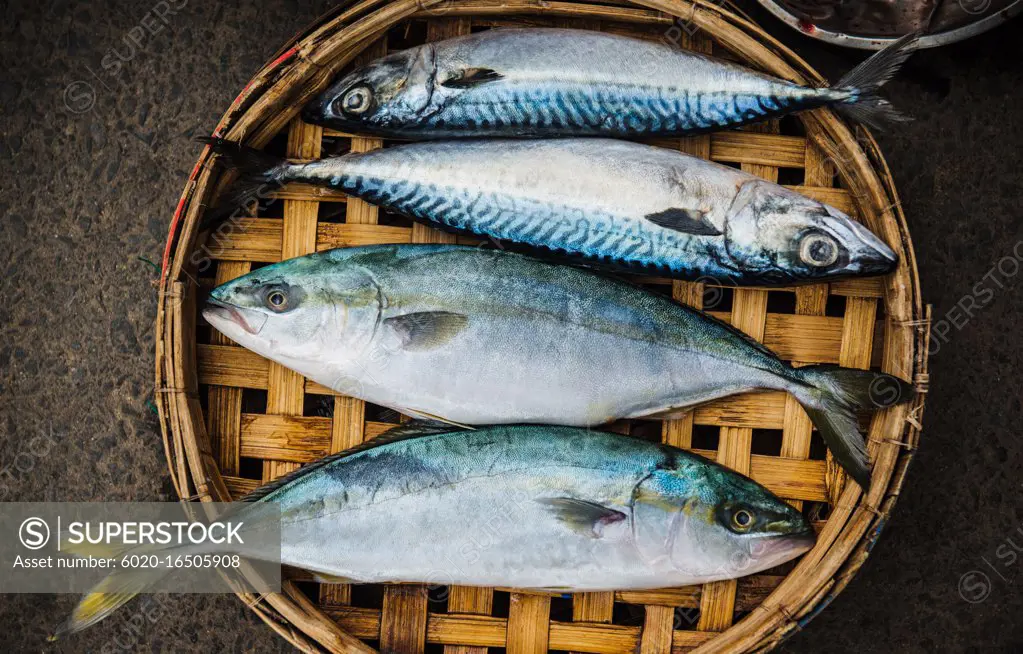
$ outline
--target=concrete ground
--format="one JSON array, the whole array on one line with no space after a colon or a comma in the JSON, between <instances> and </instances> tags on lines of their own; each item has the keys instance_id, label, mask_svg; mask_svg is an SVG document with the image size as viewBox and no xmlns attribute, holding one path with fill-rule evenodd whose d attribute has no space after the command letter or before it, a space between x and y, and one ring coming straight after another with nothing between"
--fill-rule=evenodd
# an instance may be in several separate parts
<instances>
[{"instance_id":1,"label":"concrete ground","mask_svg":"<svg viewBox=\"0 0 1023 654\"><path fill-rule=\"evenodd\" d=\"M0 500L170 500L173 496L151 407L155 305L153 261L159 261L170 216L199 149L192 137L209 133L218 117L259 66L280 44L329 6L330 2L166 2L10 0L2 5L0 103L2 107L0 217ZM926 298L942 331L931 365L932 381L922 443L894 516L866 565L847 590L805 630L783 646L786 652L912 652L1023 651L1023 567L1010 546L1023 542L1019 434L1023 341L1019 334L1023 224L1018 177L1023 166L1021 35L1019 21L966 43L916 55L906 74L891 83L889 96L917 120L879 136L909 216ZM288 651L288 647L230 596L174 597L136 636L127 611L63 643L47 644L46 636L72 608L74 596L0 597L4 649L11 652L210 651ZM858 55L814 44L755 13L777 34L833 79L853 65ZM145 23L160 30L131 42ZM144 17L159 6L167 23Z\"/></svg>"}]
</instances>

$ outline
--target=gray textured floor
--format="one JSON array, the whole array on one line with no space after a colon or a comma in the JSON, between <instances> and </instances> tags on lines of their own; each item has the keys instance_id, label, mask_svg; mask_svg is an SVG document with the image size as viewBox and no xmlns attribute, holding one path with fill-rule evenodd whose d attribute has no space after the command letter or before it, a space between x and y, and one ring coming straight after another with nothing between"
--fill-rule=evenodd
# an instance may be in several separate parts
<instances>
[{"instance_id":1,"label":"gray textured floor","mask_svg":"<svg viewBox=\"0 0 1023 654\"><path fill-rule=\"evenodd\" d=\"M179 7L158 33L130 43L151 4L11 0L3 5L0 155L7 169L0 182L0 449L0 500L156 500L172 498L154 418L147 404L152 392L154 270L139 257L159 261L169 218L199 149L191 138L206 133L254 71L283 41L330 5L326 2L205 3L169 0L164 6ZM1023 560L1006 566L1008 538L1022 544L1020 413L1021 340L1019 330L1023 276L989 272L1023 240L1019 189L1023 92L1019 22L969 43L917 56L907 74L892 84L891 97L918 117L915 123L880 137L909 215L925 291L938 319L968 295L985 305L964 322L961 312L934 357L925 438L896 512L873 555L847 591L784 649L791 652L1023 651ZM74 638L50 646L44 638L73 605L73 597L0 596L5 651L207 651L287 651L282 642L230 597L175 597L139 637L130 629L131 609ZM850 67L853 57L774 30L830 76ZM977 569L990 577L989 597L973 605L960 597L960 578ZM962 586L976 600L980 577L972 576ZM111 48L127 60L113 71Z\"/></svg>"}]
</instances>

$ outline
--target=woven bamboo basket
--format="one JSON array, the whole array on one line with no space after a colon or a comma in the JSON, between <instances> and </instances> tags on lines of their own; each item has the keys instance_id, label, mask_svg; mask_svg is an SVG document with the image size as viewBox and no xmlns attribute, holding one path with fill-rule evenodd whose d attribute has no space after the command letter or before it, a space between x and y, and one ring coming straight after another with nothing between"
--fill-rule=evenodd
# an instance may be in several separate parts
<instances>
[{"instance_id":1,"label":"woven bamboo basket","mask_svg":"<svg viewBox=\"0 0 1023 654\"><path fill-rule=\"evenodd\" d=\"M659 279L643 279L648 286L710 311L760 340L786 360L880 369L913 380L919 392L914 401L863 418L874 468L872 488L865 494L833 464L799 404L779 392L739 396L699 407L679 421L619 423L612 428L695 450L752 477L808 513L819 530L818 546L796 563L743 579L692 587L555 596L485 588L318 584L298 572L286 576L283 593L240 598L273 629L302 651L416 653L424 650L479 654L498 647L515 654L553 650L602 653L768 650L799 629L832 600L861 566L886 522L918 440L927 374L928 311L921 301L912 245L891 178L871 136L823 109L740 131L655 142L785 183L848 212L879 234L901 255L902 265L892 276L784 289L737 289ZM298 466L376 436L400 418L394 413L335 393L235 345L197 321L197 300L206 290L268 263L328 248L392 242L452 242L454 238L337 193L296 185L284 186L264 212L212 234L199 232L201 214L227 183L206 150L200 157L182 196L170 230L161 279L156 348L157 401L172 479L180 497L215 502L235 498ZM631 34L729 58L803 84L826 82L790 51L742 17L700 0L572 1L516 0L363 0L344 3L301 34L258 73L225 113L214 134L302 159L382 147L382 140L352 136L301 123L297 111L340 71L394 49L503 25L556 25Z\"/></svg>"}]
</instances>

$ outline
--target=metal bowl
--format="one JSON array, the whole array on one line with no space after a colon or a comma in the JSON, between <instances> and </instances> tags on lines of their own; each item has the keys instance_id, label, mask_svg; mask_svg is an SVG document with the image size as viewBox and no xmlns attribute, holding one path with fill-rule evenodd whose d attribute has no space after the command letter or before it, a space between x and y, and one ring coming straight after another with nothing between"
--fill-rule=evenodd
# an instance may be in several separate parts
<instances>
[{"instance_id":1,"label":"metal bowl","mask_svg":"<svg viewBox=\"0 0 1023 654\"><path fill-rule=\"evenodd\" d=\"M921 37L918 48L936 47L963 40L987 31L1005 22L1023 11L1023 0L757 0L761 5L783 22L810 37L841 46L867 50L880 50L904 34L919 30L927 33ZM853 7L858 16L850 17L847 10Z\"/></svg>"}]
</instances>

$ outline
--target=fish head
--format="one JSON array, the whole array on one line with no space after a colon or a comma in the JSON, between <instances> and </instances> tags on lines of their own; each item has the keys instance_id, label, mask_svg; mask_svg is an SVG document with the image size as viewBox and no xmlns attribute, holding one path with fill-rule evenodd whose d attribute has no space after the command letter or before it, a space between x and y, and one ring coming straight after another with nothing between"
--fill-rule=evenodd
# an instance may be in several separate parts
<instances>
[{"instance_id":1,"label":"fish head","mask_svg":"<svg viewBox=\"0 0 1023 654\"><path fill-rule=\"evenodd\" d=\"M750 180L740 187L726 217L726 247L734 266L742 277L761 281L766 284L781 284L805 281L821 281L852 276L885 274L894 270L898 262L897 255L880 238L839 210L790 190L761 180Z\"/></svg>"},{"instance_id":2,"label":"fish head","mask_svg":"<svg viewBox=\"0 0 1023 654\"><path fill-rule=\"evenodd\" d=\"M295 367L295 361L321 361L330 357L342 357L354 350L361 350L371 336L379 311L380 303L378 290L371 277L360 268L322 253L292 259L259 269L215 288L210 294L202 311L204 317L211 325L237 343L270 359Z\"/></svg>"},{"instance_id":3,"label":"fish head","mask_svg":"<svg viewBox=\"0 0 1023 654\"><path fill-rule=\"evenodd\" d=\"M356 70L333 84L304 108L302 116L306 122L350 132L371 132L399 128L420 118L432 102L436 73L436 65L433 45L427 45L386 56Z\"/></svg>"},{"instance_id":4,"label":"fish head","mask_svg":"<svg viewBox=\"0 0 1023 654\"><path fill-rule=\"evenodd\" d=\"M735 578L771 568L796 557L812 548L816 541L812 526L800 512L754 481L716 464L700 459L699 463L664 472L647 479L639 497L647 500L634 502L634 518L648 546L657 543L648 553L656 553L676 571L687 578L708 581Z\"/></svg>"}]
</instances>

